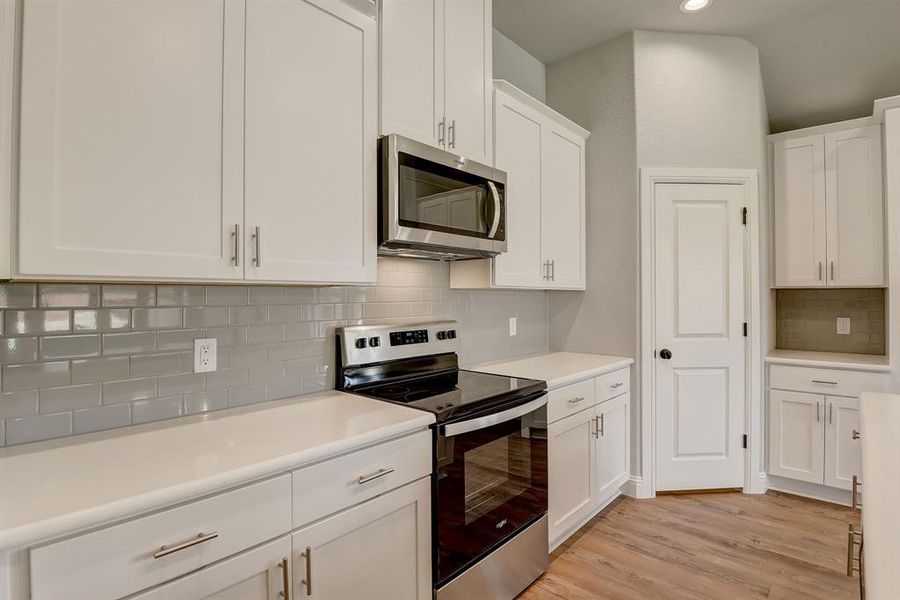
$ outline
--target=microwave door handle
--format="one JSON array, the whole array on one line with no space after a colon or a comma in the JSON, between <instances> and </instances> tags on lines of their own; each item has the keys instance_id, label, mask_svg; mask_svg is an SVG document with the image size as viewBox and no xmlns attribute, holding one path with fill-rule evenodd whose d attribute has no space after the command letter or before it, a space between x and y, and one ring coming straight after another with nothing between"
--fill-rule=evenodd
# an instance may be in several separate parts
<instances>
[{"instance_id":1,"label":"microwave door handle","mask_svg":"<svg viewBox=\"0 0 900 600\"><path fill-rule=\"evenodd\" d=\"M499 194L495 184L491 181L488 181L487 184L490 190L493 200L494 207L493 216L493 221L490 229L488 233L488 238L493 239L496 234L500 224L501 204Z\"/></svg>"},{"instance_id":2,"label":"microwave door handle","mask_svg":"<svg viewBox=\"0 0 900 600\"><path fill-rule=\"evenodd\" d=\"M444 425L444 437L451 437L466 433L483 429L518 418L536 410L547 404L547 394L543 393L537 398L526 403L501 412L487 415L455 423Z\"/></svg>"}]
</instances>

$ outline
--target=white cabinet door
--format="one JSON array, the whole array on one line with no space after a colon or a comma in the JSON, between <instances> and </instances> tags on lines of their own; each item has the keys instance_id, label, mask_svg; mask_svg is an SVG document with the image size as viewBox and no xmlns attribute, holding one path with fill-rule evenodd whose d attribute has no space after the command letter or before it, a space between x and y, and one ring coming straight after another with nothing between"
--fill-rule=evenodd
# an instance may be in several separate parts
<instances>
[{"instance_id":1,"label":"white cabinet door","mask_svg":"<svg viewBox=\"0 0 900 600\"><path fill-rule=\"evenodd\" d=\"M508 250L494 259L494 285L520 287L542 287L546 285L541 257L541 199L542 117L527 106L501 91L496 91L495 96L495 165L507 174L506 190L507 210L506 231Z\"/></svg>"},{"instance_id":2,"label":"white cabinet door","mask_svg":"<svg viewBox=\"0 0 900 600\"><path fill-rule=\"evenodd\" d=\"M823 414L824 396L776 390L769 390L769 472L772 474L820 484L824 483L824 435Z\"/></svg>"},{"instance_id":3,"label":"white cabinet door","mask_svg":"<svg viewBox=\"0 0 900 600\"><path fill-rule=\"evenodd\" d=\"M548 430L549 512L549 540L552 546L565 533L589 514L594 507L595 479L596 468L595 459L595 411L589 408L549 425Z\"/></svg>"},{"instance_id":4,"label":"white cabinet door","mask_svg":"<svg viewBox=\"0 0 900 600\"><path fill-rule=\"evenodd\" d=\"M781 287L816 287L825 285L826 257L826 205L824 143L823 136L818 135L775 142L774 147L774 212L775 252L775 285Z\"/></svg>"},{"instance_id":5,"label":"white cabinet door","mask_svg":"<svg viewBox=\"0 0 900 600\"><path fill-rule=\"evenodd\" d=\"M235 556L137 596L132 600L280 600L286 597L285 583L290 584L290 578L284 573L284 569L289 567L291 552L291 540L289 536L285 536L248 551Z\"/></svg>"},{"instance_id":6,"label":"white cabinet door","mask_svg":"<svg viewBox=\"0 0 900 600\"><path fill-rule=\"evenodd\" d=\"M491 86L492 78L491 47L492 25L490 0L443 0L444 23L444 93L447 130L447 149L455 153L490 165L492 132L491 121Z\"/></svg>"},{"instance_id":7,"label":"white cabinet door","mask_svg":"<svg viewBox=\"0 0 900 600\"><path fill-rule=\"evenodd\" d=\"M624 394L600 404L596 407L598 432L596 443L596 454L597 470L596 485L597 491L595 495L597 502L602 503L618 492L620 486L629 479L629 446L630 421L629 416L630 394Z\"/></svg>"},{"instance_id":8,"label":"white cabinet door","mask_svg":"<svg viewBox=\"0 0 900 600\"><path fill-rule=\"evenodd\" d=\"M375 22L339 0L248 0L246 19L246 73L245 234L247 262L245 277L252 280L316 282L373 282L375 277L376 66Z\"/></svg>"},{"instance_id":9,"label":"white cabinet door","mask_svg":"<svg viewBox=\"0 0 900 600\"><path fill-rule=\"evenodd\" d=\"M243 54L244 4L230 0L168 0L129 2L48 0L24 4L22 60L19 195L18 273L21 277L130 279L241 278L242 268L233 264L233 229L243 218L242 177Z\"/></svg>"},{"instance_id":10,"label":"white cabinet door","mask_svg":"<svg viewBox=\"0 0 900 600\"><path fill-rule=\"evenodd\" d=\"M430 600L432 595L431 562L431 506L429 477L415 482L329 517L293 534L294 586L293 597L314 600L343 600L363 597L369 600Z\"/></svg>"},{"instance_id":11,"label":"white cabinet door","mask_svg":"<svg viewBox=\"0 0 900 600\"><path fill-rule=\"evenodd\" d=\"M443 141L439 139L439 129L444 113L444 75L443 52L444 47L443 0L382 0L379 4L380 50L380 95L381 101L380 132L385 135L395 133L440 147Z\"/></svg>"},{"instance_id":12,"label":"white cabinet door","mask_svg":"<svg viewBox=\"0 0 900 600\"><path fill-rule=\"evenodd\" d=\"M548 123L543 133L541 180L542 217L541 240L543 260L551 261L549 288L585 289L585 271L584 254L585 250L584 197L585 184L584 163L584 139Z\"/></svg>"},{"instance_id":13,"label":"white cabinet door","mask_svg":"<svg viewBox=\"0 0 900 600\"><path fill-rule=\"evenodd\" d=\"M825 134L824 141L827 209L827 234L828 286L879 286L884 284L884 212L882 170L882 143L881 124Z\"/></svg>"},{"instance_id":14,"label":"white cabinet door","mask_svg":"<svg viewBox=\"0 0 900 600\"><path fill-rule=\"evenodd\" d=\"M859 421L858 400L854 398L849 398L826 396L827 409L828 413L825 434L825 467L824 471L825 485L850 490L852 486L852 479L854 475L861 476L861 450L860 441L852 439L852 432L860 428Z\"/></svg>"}]
</instances>

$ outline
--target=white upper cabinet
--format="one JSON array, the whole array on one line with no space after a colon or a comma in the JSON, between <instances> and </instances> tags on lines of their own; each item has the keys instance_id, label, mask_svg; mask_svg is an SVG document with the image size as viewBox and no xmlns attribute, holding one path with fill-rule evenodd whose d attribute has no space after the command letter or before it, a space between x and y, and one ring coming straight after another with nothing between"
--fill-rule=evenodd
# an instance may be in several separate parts
<instances>
[{"instance_id":1,"label":"white upper cabinet","mask_svg":"<svg viewBox=\"0 0 900 600\"><path fill-rule=\"evenodd\" d=\"M246 242L246 279L272 281L358 282L375 280L376 72L375 22L339 0L248 0L246 22L246 150L245 154Z\"/></svg>"},{"instance_id":2,"label":"white upper cabinet","mask_svg":"<svg viewBox=\"0 0 900 600\"><path fill-rule=\"evenodd\" d=\"M841 286L884 286L884 212L882 166L882 139L881 124L829 133L824 136L827 233L828 285Z\"/></svg>"},{"instance_id":3,"label":"white upper cabinet","mask_svg":"<svg viewBox=\"0 0 900 600\"><path fill-rule=\"evenodd\" d=\"M451 266L451 288L488 288L585 289L585 149L588 132L507 82L496 80L494 95L494 165L507 174L507 252L492 259L455 262Z\"/></svg>"},{"instance_id":4,"label":"white upper cabinet","mask_svg":"<svg viewBox=\"0 0 900 600\"><path fill-rule=\"evenodd\" d=\"M18 272L22 277L159 278L239 278L242 270L233 264L231 232L243 215L240 175L242 95L226 92L242 88L243 5L227 1L193 0L130 2L48 0L24 4L22 55Z\"/></svg>"},{"instance_id":5,"label":"white upper cabinet","mask_svg":"<svg viewBox=\"0 0 900 600\"><path fill-rule=\"evenodd\" d=\"M490 0L383 0L379 5L381 76L380 86L381 102L380 133L385 134L397 133L489 165L492 153L491 96L492 61L492 5Z\"/></svg>"},{"instance_id":6,"label":"white upper cabinet","mask_svg":"<svg viewBox=\"0 0 900 600\"><path fill-rule=\"evenodd\" d=\"M877 125L837 129L818 134L799 137L780 135L773 143L773 173L775 257L775 287L868 286L884 286L884 216L881 126Z\"/></svg>"}]
</instances>

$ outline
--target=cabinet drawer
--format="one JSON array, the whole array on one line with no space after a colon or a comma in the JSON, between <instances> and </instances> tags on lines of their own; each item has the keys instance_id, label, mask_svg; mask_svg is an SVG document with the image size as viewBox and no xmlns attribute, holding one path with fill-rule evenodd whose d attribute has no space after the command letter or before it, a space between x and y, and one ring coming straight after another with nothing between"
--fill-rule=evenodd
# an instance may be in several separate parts
<instances>
[{"instance_id":1,"label":"cabinet drawer","mask_svg":"<svg viewBox=\"0 0 900 600\"><path fill-rule=\"evenodd\" d=\"M34 549L30 552L32 598L44 600L69 600L77 590L77 596L94 600L113 600L180 576L289 531L291 526L290 475L279 477L144 517ZM201 534L208 539L201 542Z\"/></svg>"},{"instance_id":2,"label":"cabinet drawer","mask_svg":"<svg viewBox=\"0 0 900 600\"><path fill-rule=\"evenodd\" d=\"M551 423L592 406L596 403L594 378L549 391L548 408L548 421Z\"/></svg>"},{"instance_id":3,"label":"cabinet drawer","mask_svg":"<svg viewBox=\"0 0 900 600\"><path fill-rule=\"evenodd\" d=\"M298 527L362 502L431 473L432 467L432 435L430 431L425 431L365 449L292 472L293 497L293 525Z\"/></svg>"},{"instance_id":4,"label":"cabinet drawer","mask_svg":"<svg viewBox=\"0 0 900 600\"><path fill-rule=\"evenodd\" d=\"M769 370L769 388L822 394L857 397L860 392L867 391L885 391L887 384L886 374L878 373L813 368L776 365L770 365Z\"/></svg>"},{"instance_id":5,"label":"cabinet drawer","mask_svg":"<svg viewBox=\"0 0 900 600\"><path fill-rule=\"evenodd\" d=\"M621 395L630 391L630 369L624 368L596 378L596 390L597 400L601 402L608 399Z\"/></svg>"}]
</instances>

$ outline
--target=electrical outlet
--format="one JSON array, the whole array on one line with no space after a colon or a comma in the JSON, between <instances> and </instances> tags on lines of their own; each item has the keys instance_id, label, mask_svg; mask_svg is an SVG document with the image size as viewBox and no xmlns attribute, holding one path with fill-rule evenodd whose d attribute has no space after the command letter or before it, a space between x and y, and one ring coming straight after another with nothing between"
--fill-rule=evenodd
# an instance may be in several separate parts
<instances>
[{"instance_id":1,"label":"electrical outlet","mask_svg":"<svg viewBox=\"0 0 900 600\"><path fill-rule=\"evenodd\" d=\"M836 333L839 335L848 335L851 333L851 329L850 318L838 317L836 325Z\"/></svg>"},{"instance_id":2,"label":"electrical outlet","mask_svg":"<svg viewBox=\"0 0 900 600\"><path fill-rule=\"evenodd\" d=\"M208 338L206 339L194 339L194 372L199 373L216 371L217 367L217 338Z\"/></svg>"},{"instance_id":3,"label":"electrical outlet","mask_svg":"<svg viewBox=\"0 0 900 600\"><path fill-rule=\"evenodd\" d=\"M509 336L517 336L517 317L509 317Z\"/></svg>"}]
</instances>

